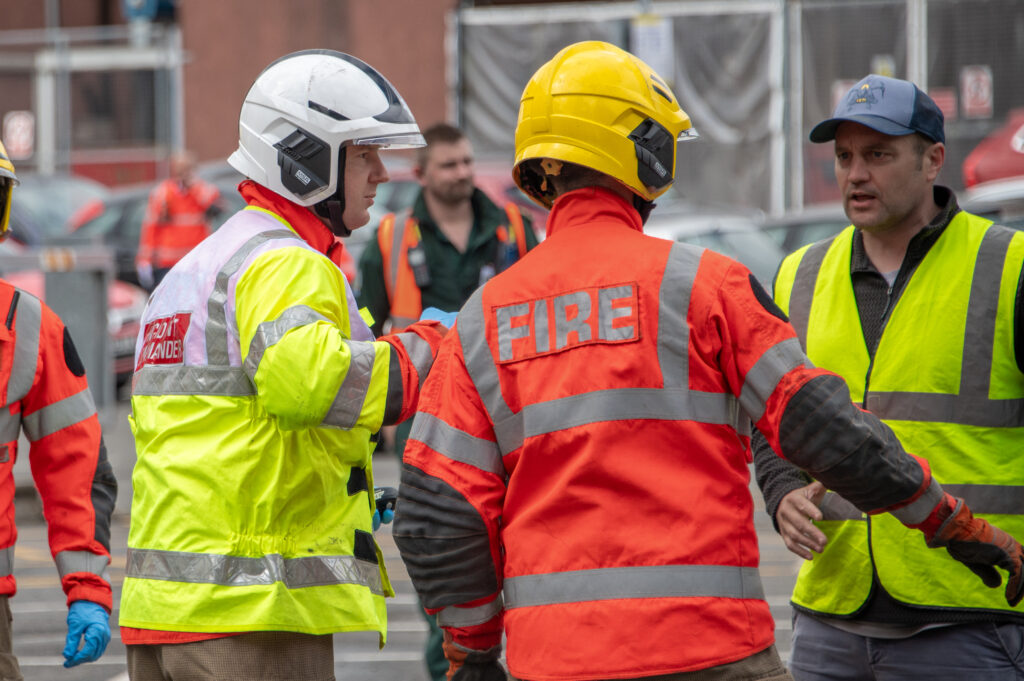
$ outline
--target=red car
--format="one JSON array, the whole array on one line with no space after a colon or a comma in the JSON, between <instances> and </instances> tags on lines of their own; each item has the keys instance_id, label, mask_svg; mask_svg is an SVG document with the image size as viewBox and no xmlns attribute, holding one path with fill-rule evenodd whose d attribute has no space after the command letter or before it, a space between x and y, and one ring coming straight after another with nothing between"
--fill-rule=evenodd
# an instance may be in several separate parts
<instances>
[{"instance_id":1,"label":"red car","mask_svg":"<svg viewBox=\"0 0 1024 681\"><path fill-rule=\"evenodd\" d=\"M968 154L962 166L963 179L965 187L972 187L981 183L1018 176L1024 176L1024 108L1010 111L1005 124L985 138Z\"/></svg>"},{"instance_id":2,"label":"red car","mask_svg":"<svg viewBox=\"0 0 1024 681\"><path fill-rule=\"evenodd\" d=\"M141 318L148 298L146 291L136 286L112 278L107 287L107 329L111 346L113 368L115 375L115 384L118 390L127 383L132 374L135 344L139 331ZM36 268L28 270L13 270L0 275L11 284L28 292L45 301L46 297L44 273ZM26 250L11 242L2 242L0 246L0 254L24 254Z\"/></svg>"}]
</instances>

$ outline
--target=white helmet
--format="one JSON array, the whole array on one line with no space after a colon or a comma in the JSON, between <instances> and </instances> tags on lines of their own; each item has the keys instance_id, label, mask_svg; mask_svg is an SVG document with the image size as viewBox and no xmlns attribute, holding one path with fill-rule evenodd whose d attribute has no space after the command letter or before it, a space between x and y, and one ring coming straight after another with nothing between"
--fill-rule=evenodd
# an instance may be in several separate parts
<instances>
[{"instance_id":1,"label":"white helmet","mask_svg":"<svg viewBox=\"0 0 1024 681\"><path fill-rule=\"evenodd\" d=\"M305 50L286 55L269 65L255 80L242 105L239 121L239 148L227 159L230 165L257 183L302 206L314 206L317 213L330 218L336 232L349 232L339 221L344 208L343 178L345 146L359 144L391 148L409 148L425 146L425 142L410 110L397 90L374 68L350 55L330 50Z\"/></svg>"}]
</instances>

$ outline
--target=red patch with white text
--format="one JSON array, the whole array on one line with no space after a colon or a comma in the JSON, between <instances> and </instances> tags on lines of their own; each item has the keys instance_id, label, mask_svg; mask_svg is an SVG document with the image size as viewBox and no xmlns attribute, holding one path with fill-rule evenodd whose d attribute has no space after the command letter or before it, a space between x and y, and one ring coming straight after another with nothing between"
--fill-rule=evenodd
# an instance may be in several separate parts
<instances>
[{"instance_id":1,"label":"red patch with white text","mask_svg":"<svg viewBox=\"0 0 1024 681\"><path fill-rule=\"evenodd\" d=\"M158 318L146 324L144 330L143 344L135 371L139 370L146 365L158 365L181 364L184 360L184 348L185 338L190 322L191 313L179 313L170 316Z\"/></svg>"}]
</instances>

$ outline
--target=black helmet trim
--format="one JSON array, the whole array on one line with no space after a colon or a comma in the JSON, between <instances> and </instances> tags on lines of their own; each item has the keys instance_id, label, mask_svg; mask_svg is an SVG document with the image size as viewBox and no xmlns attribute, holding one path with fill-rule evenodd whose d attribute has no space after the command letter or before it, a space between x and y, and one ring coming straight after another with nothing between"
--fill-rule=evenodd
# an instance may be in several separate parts
<instances>
[{"instance_id":1,"label":"black helmet trim","mask_svg":"<svg viewBox=\"0 0 1024 681\"><path fill-rule=\"evenodd\" d=\"M321 189L329 184L331 172L331 146L303 129L297 128L294 132L273 145L278 150L277 161L281 169L281 182L284 187L298 196L302 197Z\"/></svg>"},{"instance_id":2,"label":"black helmet trim","mask_svg":"<svg viewBox=\"0 0 1024 681\"><path fill-rule=\"evenodd\" d=\"M634 142L638 164L637 176L641 183L656 190L664 187L673 181L673 163L676 141L666 128L652 118L647 118L627 137Z\"/></svg>"},{"instance_id":3,"label":"black helmet trim","mask_svg":"<svg viewBox=\"0 0 1024 681\"><path fill-rule=\"evenodd\" d=\"M388 102L388 108L372 117L376 120L386 123L395 123L399 124L416 123L409 110L402 104L402 100L396 89L373 67L359 59L348 54L328 49L310 49L291 53L275 60L262 71L260 75L280 62L296 57L305 55L316 54L332 56L352 64L366 75L380 88ZM324 106L311 101L307 103L312 109L338 120L350 120L346 117Z\"/></svg>"}]
</instances>

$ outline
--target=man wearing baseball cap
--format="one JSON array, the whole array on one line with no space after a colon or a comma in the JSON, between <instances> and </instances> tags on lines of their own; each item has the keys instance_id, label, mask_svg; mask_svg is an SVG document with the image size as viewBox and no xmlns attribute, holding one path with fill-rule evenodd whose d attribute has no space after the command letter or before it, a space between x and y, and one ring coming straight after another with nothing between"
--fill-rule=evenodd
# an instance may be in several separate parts
<instances>
[{"instance_id":1,"label":"man wearing baseball cap","mask_svg":"<svg viewBox=\"0 0 1024 681\"><path fill-rule=\"evenodd\" d=\"M973 510L1018 538L1024 537L1024 467L1018 462L1024 427L1024 235L960 210L952 190L935 184L945 158L943 115L931 98L911 82L870 74L847 91L831 117L811 129L811 142L834 142L836 177L851 225L834 237L798 250L783 261L776 279L775 300L789 316L812 363L844 376L856 402L885 420L908 451L927 452L934 476ZM789 550L805 558L792 598L795 613L790 671L798 681L834 679L1024 679L1024 606L1009 606L999 590L979 584L972 570L993 588L1000 579L934 550L885 516L867 516L779 457L759 434L753 441L757 477L770 515Z\"/></svg>"}]
</instances>

